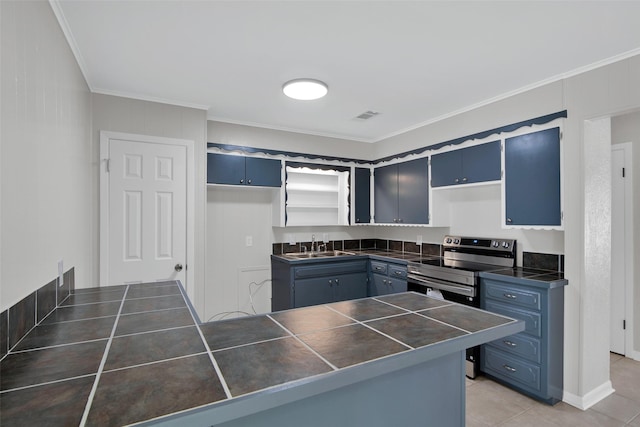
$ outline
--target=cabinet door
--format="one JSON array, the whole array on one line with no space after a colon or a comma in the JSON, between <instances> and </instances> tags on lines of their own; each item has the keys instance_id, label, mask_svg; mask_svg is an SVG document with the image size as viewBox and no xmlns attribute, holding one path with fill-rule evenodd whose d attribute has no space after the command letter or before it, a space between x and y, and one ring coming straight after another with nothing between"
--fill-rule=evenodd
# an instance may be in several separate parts
<instances>
[{"instance_id":1,"label":"cabinet door","mask_svg":"<svg viewBox=\"0 0 640 427\"><path fill-rule=\"evenodd\" d=\"M398 164L398 214L400 223L411 224L428 224L429 220L428 193L428 158L422 158Z\"/></svg>"},{"instance_id":2,"label":"cabinet door","mask_svg":"<svg viewBox=\"0 0 640 427\"><path fill-rule=\"evenodd\" d=\"M370 169L366 168L355 168L355 223L370 223Z\"/></svg>"},{"instance_id":3,"label":"cabinet door","mask_svg":"<svg viewBox=\"0 0 640 427\"><path fill-rule=\"evenodd\" d=\"M366 272L360 273L347 274L336 276L334 281L335 297L335 301L353 300L354 299L365 298L367 295L367 275Z\"/></svg>"},{"instance_id":4,"label":"cabinet door","mask_svg":"<svg viewBox=\"0 0 640 427\"><path fill-rule=\"evenodd\" d=\"M374 172L374 189L375 223L392 223L397 222L398 216L398 166L394 164L376 168Z\"/></svg>"},{"instance_id":5,"label":"cabinet door","mask_svg":"<svg viewBox=\"0 0 640 427\"><path fill-rule=\"evenodd\" d=\"M561 226L560 159L560 136L559 127L505 139L505 191L506 225L538 225Z\"/></svg>"},{"instance_id":6,"label":"cabinet door","mask_svg":"<svg viewBox=\"0 0 640 427\"><path fill-rule=\"evenodd\" d=\"M295 281L294 296L294 308L302 307L328 303L333 302L334 300L333 278L325 277L309 278Z\"/></svg>"},{"instance_id":7,"label":"cabinet door","mask_svg":"<svg viewBox=\"0 0 640 427\"><path fill-rule=\"evenodd\" d=\"M242 156L215 154L217 153L207 153L207 183L226 184L232 184L239 185L244 183L245 175L245 158Z\"/></svg>"},{"instance_id":8,"label":"cabinet door","mask_svg":"<svg viewBox=\"0 0 640 427\"><path fill-rule=\"evenodd\" d=\"M378 296L385 295L391 293L389 283L389 279L386 275L373 274L372 277L371 296Z\"/></svg>"},{"instance_id":9,"label":"cabinet door","mask_svg":"<svg viewBox=\"0 0 640 427\"><path fill-rule=\"evenodd\" d=\"M501 179L501 149L500 140L466 148L461 150L462 158L462 172L461 183L473 183L491 181L496 181Z\"/></svg>"},{"instance_id":10,"label":"cabinet door","mask_svg":"<svg viewBox=\"0 0 640 427\"><path fill-rule=\"evenodd\" d=\"M388 293L393 293L406 292L408 288L407 281L406 279L387 278L388 288Z\"/></svg>"},{"instance_id":11,"label":"cabinet door","mask_svg":"<svg viewBox=\"0 0 640 427\"><path fill-rule=\"evenodd\" d=\"M459 184L462 173L462 157L461 150L452 151L438 154L431 156L431 183L432 187L439 187ZM501 161L499 157L497 161Z\"/></svg>"},{"instance_id":12,"label":"cabinet door","mask_svg":"<svg viewBox=\"0 0 640 427\"><path fill-rule=\"evenodd\" d=\"M246 157L246 179L245 184L257 186L280 187L281 185L281 160L258 158Z\"/></svg>"}]
</instances>

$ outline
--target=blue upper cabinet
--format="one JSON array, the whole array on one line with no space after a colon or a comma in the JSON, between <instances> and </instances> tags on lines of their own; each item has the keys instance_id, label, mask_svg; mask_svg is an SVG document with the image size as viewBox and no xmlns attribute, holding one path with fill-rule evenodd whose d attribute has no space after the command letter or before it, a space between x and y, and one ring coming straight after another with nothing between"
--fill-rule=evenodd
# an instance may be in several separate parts
<instances>
[{"instance_id":1,"label":"blue upper cabinet","mask_svg":"<svg viewBox=\"0 0 640 427\"><path fill-rule=\"evenodd\" d=\"M371 215L370 214L370 168L355 168L355 223L369 223Z\"/></svg>"},{"instance_id":2,"label":"blue upper cabinet","mask_svg":"<svg viewBox=\"0 0 640 427\"><path fill-rule=\"evenodd\" d=\"M282 165L280 160L259 158L246 157L245 169L246 177L246 184L248 185L274 187L281 187L281 169Z\"/></svg>"},{"instance_id":3,"label":"blue upper cabinet","mask_svg":"<svg viewBox=\"0 0 640 427\"><path fill-rule=\"evenodd\" d=\"M500 141L495 141L461 149L433 155L431 160L432 174L432 179L431 183L433 187L438 187L474 183L493 181L499 181L501 178L501 160Z\"/></svg>"},{"instance_id":4,"label":"blue upper cabinet","mask_svg":"<svg viewBox=\"0 0 640 427\"><path fill-rule=\"evenodd\" d=\"M428 187L428 158L422 158L392 165L383 166L375 169L374 178L374 184L375 223L424 224L429 224Z\"/></svg>"},{"instance_id":5,"label":"blue upper cabinet","mask_svg":"<svg viewBox=\"0 0 640 427\"><path fill-rule=\"evenodd\" d=\"M535 226L562 227L560 167L560 130L558 127L505 139L505 211L504 226Z\"/></svg>"},{"instance_id":6,"label":"blue upper cabinet","mask_svg":"<svg viewBox=\"0 0 640 427\"><path fill-rule=\"evenodd\" d=\"M214 184L243 185L274 187L281 187L281 160L257 158L209 153L207 155L207 182Z\"/></svg>"},{"instance_id":7,"label":"blue upper cabinet","mask_svg":"<svg viewBox=\"0 0 640 427\"><path fill-rule=\"evenodd\" d=\"M375 218L375 223L396 223L398 218L398 164L377 167L374 171L374 196Z\"/></svg>"}]
</instances>

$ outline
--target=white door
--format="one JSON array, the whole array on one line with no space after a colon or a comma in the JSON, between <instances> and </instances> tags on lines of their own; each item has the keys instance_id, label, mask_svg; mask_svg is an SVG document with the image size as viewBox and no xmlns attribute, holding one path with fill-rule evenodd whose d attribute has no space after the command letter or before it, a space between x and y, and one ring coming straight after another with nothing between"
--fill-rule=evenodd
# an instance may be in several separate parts
<instances>
[{"instance_id":1,"label":"white door","mask_svg":"<svg viewBox=\"0 0 640 427\"><path fill-rule=\"evenodd\" d=\"M625 332L624 325L626 312L625 307L625 286L627 281L626 274L625 228L627 207L626 203L632 202L626 200L625 193L625 151L614 145L612 151L612 201L611 236L612 240L611 275L611 296L610 351L625 355Z\"/></svg>"},{"instance_id":2,"label":"white door","mask_svg":"<svg viewBox=\"0 0 640 427\"><path fill-rule=\"evenodd\" d=\"M115 284L164 280L181 280L186 288L186 237L187 181L186 146L154 143L120 139L109 139L108 170L108 228L108 283Z\"/></svg>"}]
</instances>

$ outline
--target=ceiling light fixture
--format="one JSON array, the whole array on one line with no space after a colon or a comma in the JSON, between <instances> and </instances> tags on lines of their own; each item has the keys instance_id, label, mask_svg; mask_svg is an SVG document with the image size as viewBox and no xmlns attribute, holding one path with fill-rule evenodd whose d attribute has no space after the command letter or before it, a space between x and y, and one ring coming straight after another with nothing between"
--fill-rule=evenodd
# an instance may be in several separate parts
<instances>
[{"instance_id":1,"label":"ceiling light fixture","mask_svg":"<svg viewBox=\"0 0 640 427\"><path fill-rule=\"evenodd\" d=\"M299 100L315 100L324 97L328 91L328 87L324 82L317 80L304 78L306 79L297 79L286 82L283 86L283 93L288 97Z\"/></svg>"}]
</instances>

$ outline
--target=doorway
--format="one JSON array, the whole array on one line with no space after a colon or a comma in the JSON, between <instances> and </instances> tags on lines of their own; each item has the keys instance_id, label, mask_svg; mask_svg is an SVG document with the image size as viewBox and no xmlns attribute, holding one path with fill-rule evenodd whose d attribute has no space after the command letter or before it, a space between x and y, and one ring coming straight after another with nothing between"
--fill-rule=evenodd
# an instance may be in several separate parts
<instances>
[{"instance_id":1,"label":"doorway","mask_svg":"<svg viewBox=\"0 0 640 427\"><path fill-rule=\"evenodd\" d=\"M173 280L180 280L189 296L193 298L193 277L188 268L193 253L188 250L193 239L194 148L194 141L100 131L100 286L116 284Z\"/></svg>"},{"instance_id":2,"label":"doorway","mask_svg":"<svg viewBox=\"0 0 640 427\"><path fill-rule=\"evenodd\" d=\"M633 282L633 199L632 184L633 180L632 159L632 142L612 145L612 210L611 233L612 245L611 268L611 296L610 351L616 353L631 357L633 339L632 334L633 318L633 294L632 290Z\"/></svg>"}]
</instances>

